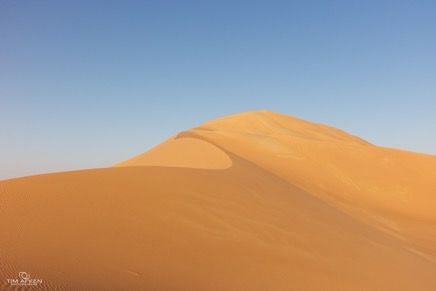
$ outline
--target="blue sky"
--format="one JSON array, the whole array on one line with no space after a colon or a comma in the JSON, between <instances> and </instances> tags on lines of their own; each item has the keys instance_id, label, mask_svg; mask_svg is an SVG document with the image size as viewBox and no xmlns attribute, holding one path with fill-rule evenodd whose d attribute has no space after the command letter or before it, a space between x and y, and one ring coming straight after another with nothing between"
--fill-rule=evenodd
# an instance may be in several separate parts
<instances>
[{"instance_id":1,"label":"blue sky","mask_svg":"<svg viewBox=\"0 0 436 291\"><path fill-rule=\"evenodd\" d=\"M108 166L142 152L178 132L218 117L243 111L267 109L338 127L378 145L403 149L436 155L436 1L237 1L91 1L29 1L3 0L0 6L0 179L57 171Z\"/></svg>"}]
</instances>

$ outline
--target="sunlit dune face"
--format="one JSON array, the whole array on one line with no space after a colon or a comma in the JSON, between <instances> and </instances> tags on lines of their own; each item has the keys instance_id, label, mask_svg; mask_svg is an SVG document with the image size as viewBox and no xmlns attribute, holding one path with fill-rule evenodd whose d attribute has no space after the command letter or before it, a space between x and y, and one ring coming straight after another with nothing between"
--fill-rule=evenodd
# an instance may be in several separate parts
<instances>
[{"instance_id":1,"label":"sunlit dune face","mask_svg":"<svg viewBox=\"0 0 436 291\"><path fill-rule=\"evenodd\" d=\"M233 163L226 153L214 145L200 139L188 138L173 138L163 143L149 151L136 157L116 165L117 166L158 166L190 168L207 169L224 169L229 168Z\"/></svg>"}]
</instances>

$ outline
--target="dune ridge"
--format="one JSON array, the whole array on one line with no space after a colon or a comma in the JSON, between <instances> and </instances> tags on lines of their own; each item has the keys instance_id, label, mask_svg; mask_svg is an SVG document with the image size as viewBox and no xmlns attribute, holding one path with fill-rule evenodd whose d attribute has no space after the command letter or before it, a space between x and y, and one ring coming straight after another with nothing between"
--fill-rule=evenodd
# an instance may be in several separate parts
<instances>
[{"instance_id":1,"label":"dune ridge","mask_svg":"<svg viewBox=\"0 0 436 291\"><path fill-rule=\"evenodd\" d=\"M6 278L15 278L21 270L45 281L32 290L56 289L61 290L436 290L436 157L380 147L335 128L264 110L237 114L217 119L178 134L147 152L108 168L40 175L0 181L0 290L19 290L6 282Z\"/></svg>"}]
</instances>

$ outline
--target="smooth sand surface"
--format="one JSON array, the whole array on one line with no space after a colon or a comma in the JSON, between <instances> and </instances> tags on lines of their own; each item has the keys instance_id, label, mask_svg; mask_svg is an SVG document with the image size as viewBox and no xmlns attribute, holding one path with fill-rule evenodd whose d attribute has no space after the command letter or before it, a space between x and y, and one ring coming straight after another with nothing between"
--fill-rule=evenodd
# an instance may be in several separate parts
<instances>
[{"instance_id":1,"label":"smooth sand surface","mask_svg":"<svg viewBox=\"0 0 436 291\"><path fill-rule=\"evenodd\" d=\"M25 271L35 278L43 279L43 283L30 290L436 290L436 157L375 146L361 139L334 128L267 111L255 111L225 117L181 133L148 152L109 168L57 173L0 181L0 290L26 290L12 287L6 279L18 277L18 272Z\"/></svg>"}]
</instances>

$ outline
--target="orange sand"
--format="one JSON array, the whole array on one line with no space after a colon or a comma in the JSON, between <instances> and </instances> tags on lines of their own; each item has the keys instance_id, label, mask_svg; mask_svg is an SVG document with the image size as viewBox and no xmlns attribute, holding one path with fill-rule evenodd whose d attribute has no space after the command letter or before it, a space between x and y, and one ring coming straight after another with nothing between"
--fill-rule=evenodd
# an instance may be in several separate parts
<instances>
[{"instance_id":1,"label":"orange sand","mask_svg":"<svg viewBox=\"0 0 436 291\"><path fill-rule=\"evenodd\" d=\"M393 290L436 290L436 157L375 146L361 139L334 128L267 111L257 111L238 114L215 120L181 133L147 152L110 168L78 171L33 176L0 181L0 289L16 290L6 281L24 271L44 281L30 290Z\"/></svg>"}]
</instances>

